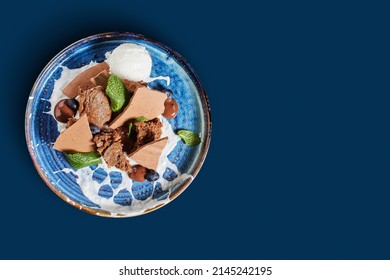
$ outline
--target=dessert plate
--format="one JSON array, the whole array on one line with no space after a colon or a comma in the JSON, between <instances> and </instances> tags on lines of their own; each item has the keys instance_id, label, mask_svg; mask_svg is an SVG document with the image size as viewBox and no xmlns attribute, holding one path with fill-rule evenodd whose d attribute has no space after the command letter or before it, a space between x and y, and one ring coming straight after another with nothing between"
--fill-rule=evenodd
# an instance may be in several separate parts
<instances>
[{"instance_id":1,"label":"dessert plate","mask_svg":"<svg viewBox=\"0 0 390 280\"><path fill-rule=\"evenodd\" d=\"M27 104L25 120L25 130L27 145L34 164L39 174L50 189L62 199L74 207L92 214L109 217L132 217L153 211L165 205L174 199L184 191L194 179L201 167L206 157L210 142L211 124L209 104L203 86L193 69L177 52L162 44L138 34L110 32L91 36L80 40L67 47L54 57L41 72L32 88ZM53 149L53 145L60 133L60 125L53 116L54 98L59 86L57 82L71 70L78 69L90 64L105 61L107 54L123 43L133 43L143 46L149 53L152 59L152 71L150 77L165 77L149 82L148 87L155 89L166 89L170 90L179 106L179 111L175 118L167 120L175 133L181 129L187 129L195 132L200 135L202 143L195 147L186 146L183 141L179 141L168 155L168 162L161 175L161 180L154 182L137 182L127 178L120 172L114 168L109 168L104 163L82 168L83 172L73 169L66 160L64 153Z\"/></svg>"}]
</instances>

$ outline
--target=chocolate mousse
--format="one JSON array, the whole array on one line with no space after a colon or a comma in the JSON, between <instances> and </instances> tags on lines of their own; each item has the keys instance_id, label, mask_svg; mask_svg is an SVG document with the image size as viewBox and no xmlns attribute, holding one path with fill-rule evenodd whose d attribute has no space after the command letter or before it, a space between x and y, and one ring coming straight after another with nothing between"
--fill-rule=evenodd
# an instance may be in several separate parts
<instances>
[{"instance_id":1,"label":"chocolate mousse","mask_svg":"<svg viewBox=\"0 0 390 280\"><path fill-rule=\"evenodd\" d=\"M109 131L103 131L93 137L93 141L95 142L97 149L97 151L101 154L114 142L121 140L119 136L114 129Z\"/></svg>"},{"instance_id":2,"label":"chocolate mousse","mask_svg":"<svg viewBox=\"0 0 390 280\"><path fill-rule=\"evenodd\" d=\"M97 126L101 127L111 119L111 115L112 113L110 107L110 103L108 98L101 86L99 86L83 91L78 97L79 107L78 109L80 114L87 114L89 123Z\"/></svg>"},{"instance_id":3,"label":"chocolate mousse","mask_svg":"<svg viewBox=\"0 0 390 280\"><path fill-rule=\"evenodd\" d=\"M141 87L136 90L134 94L131 98L128 105L126 107L110 124L110 128L114 129L123 125L128 121L136 118L142 116L150 120L155 118L159 115L163 113L165 108L164 103L167 97L165 93L159 92L161 91L152 90L146 87Z\"/></svg>"},{"instance_id":4,"label":"chocolate mousse","mask_svg":"<svg viewBox=\"0 0 390 280\"><path fill-rule=\"evenodd\" d=\"M143 146L131 154L129 156L139 164L147 168L152 170L156 170L157 168L160 156L168 141L168 137L163 137L165 138L162 138L147 144Z\"/></svg>"},{"instance_id":5,"label":"chocolate mousse","mask_svg":"<svg viewBox=\"0 0 390 280\"><path fill-rule=\"evenodd\" d=\"M132 172L132 168L130 164L123 151L122 143L118 142L113 142L103 153L103 157L108 166L110 167L114 166L119 169L126 172L130 173Z\"/></svg>"},{"instance_id":6,"label":"chocolate mousse","mask_svg":"<svg viewBox=\"0 0 390 280\"><path fill-rule=\"evenodd\" d=\"M129 145L127 142L129 141L128 134L128 128L124 127L120 127L114 130L110 129L105 129L99 133L98 133L93 137L93 141L95 142L97 149L98 153L103 153L104 150L114 142L120 141L123 145Z\"/></svg>"},{"instance_id":7,"label":"chocolate mousse","mask_svg":"<svg viewBox=\"0 0 390 280\"><path fill-rule=\"evenodd\" d=\"M90 152L95 151L95 146L92 140L92 134L89 128L89 124L88 120L87 115L84 114L72 125L61 133L55 142L53 148L60 151L67 152Z\"/></svg>"},{"instance_id":8,"label":"chocolate mousse","mask_svg":"<svg viewBox=\"0 0 390 280\"><path fill-rule=\"evenodd\" d=\"M133 148L134 150L146 144L156 140L160 138L162 133L162 125L161 121L157 118L153 119L153 120L145 122L135 122L133 126L136 136L136 140Z\"/></svg>"},{"instance_id":9,"label":"chocolate mousse","mask_svg":"<svg viewBox=\"0 0 390 280\"><path fill-rule=\"evenodd\" d=\"M123 171L130 173L132 172L132 168L126 156L124 149L124 145L127 145L128 142L127 131L121 127L115 130L107 129L94 136L92 140L96 143L97 150L103 157L108 166L110 167L114 166Z\"/></svg>"},{"instance_id":10,"label":"chocolate mousse","mask_svg":"<svg viewBox=\"0 0 390 280\"><path fill-rule=\"evenodd\" d=\"M95 87L95 84L91 82L91 78L95 78L98 74L104 70L108 70L109 66L106 62L102 62L84 71L78 75L66 86L62 90L62 91L67 97L72 98L73 98L78 95L80 91L84 91L91 88Z\"/></svg>"}]
</instances>

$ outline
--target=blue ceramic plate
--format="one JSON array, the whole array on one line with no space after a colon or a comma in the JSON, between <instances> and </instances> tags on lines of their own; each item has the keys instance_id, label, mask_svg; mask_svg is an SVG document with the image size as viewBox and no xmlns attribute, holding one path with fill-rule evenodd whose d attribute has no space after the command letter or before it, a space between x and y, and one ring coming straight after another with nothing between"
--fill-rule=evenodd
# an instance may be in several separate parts
<instances>
[{"instance_id":1,"label":"blue ceramic plate","mask_svg":"<svg viewBox=\"0 0 390 280\"><path fill-rule=\"evenodd\" d=\"M42 178L52 191L69 204L89 213L109 217L130 217L150 212L165 205L182 193L193 180L200 169L207 153L210 141L211 124L209 106L205 92L199 79L189 64L176 52L164 45L138 34L128 33L105 33L91 36L74 43L66 48L54 57L43 70L37 79L30 94L26 110L25 129L27 145L35 166ZM152 183L145 181L140 183L124 178L122 173L114 169L107 169L105 164L83 168L87 177L80 179L80 174L71 168L67 162L63 153L53 149L53 145L59 134L59 125L52 115L52 105L51 98L55 87L56 81L60 80L65 69L77 69L94 62L103 62L106 58L106 54L122 43L133 43L144 46L151 56L153 63L151 77L164 76L170 76L170 85L163 80L158 80L148 83L149 88L166 88L171 90L179 106L179 113L174 119L168 120L174 132L183 129L191 130L199 134L202 140L201 144L195 147L188 147L180 140L168 156L169 161L177 168L166 167L159 181ZM95 188L86 190L84 184L92 182ZM92 201L88 192L93 192L94 197L99 197L99 200Z\"/></svg>"}]
</instances>

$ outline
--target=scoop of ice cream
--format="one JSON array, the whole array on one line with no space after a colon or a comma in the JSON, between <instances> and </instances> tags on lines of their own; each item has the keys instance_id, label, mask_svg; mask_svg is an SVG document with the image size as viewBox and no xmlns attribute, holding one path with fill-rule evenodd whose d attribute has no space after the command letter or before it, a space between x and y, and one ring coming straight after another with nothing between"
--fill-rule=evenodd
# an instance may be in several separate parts
<instances>
[{"instance_id":1,"label":"scoop of ice cream","mask_svg":"<svg viewBox=\"0 0 390 280\"><path fill-rule=\"evenodd\" d=\"M109 64L111 73L116 75L120 78L129 80L137 82L137 81L146 80L150 76L152 64L152 61L150 56L146 49L142 46L130 43L120 44L117 48L116 47L113 51L108 57L106 62Z\"/></svg>"}]
</instances>

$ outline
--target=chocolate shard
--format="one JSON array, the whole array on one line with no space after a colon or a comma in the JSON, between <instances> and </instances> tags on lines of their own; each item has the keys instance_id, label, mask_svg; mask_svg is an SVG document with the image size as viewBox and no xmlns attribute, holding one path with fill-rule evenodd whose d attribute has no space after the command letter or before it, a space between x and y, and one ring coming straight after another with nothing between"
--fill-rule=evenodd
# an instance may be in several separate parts
<instances>
[{"instance_id":1,"label":"chocolate shard","mask_svg":"<svg viewBox=\"0 0 390 280\"><path fill-rule=\"evenodd\" d=\"M82 115L75 123L63 131L59 136L55 142L53 148L57 150L69 153L70 152L90 152L95 151L95 146L92 140L92 134L90 130L89 125L88 119L86 115Z\"/></svg>"},{"instance_id":2,"label":"chocolate shard","mask_svg":"<svg viewBox=\"0 0 390 280\"><path fill-rule=\"evenodd\" d=\"M99 74L94 77L90 79L93 84L97 86L101 86L104 89L106 89L108 81L108 79L110 75L107 69L104 70L99 73Z\"/></svg>"},{"instance_id":3,"label":"chocolate shard","mask_svg":"<svg viewBox=\"0 0 390 280\"><path fill-rule=\"evenodd\" d=\"M131 98L128 104L123 111L110 123L110 128L114 129L123 125L128 121L136 118L142 116L150 120L155 118L164 112L164 103L167 97L165 93L159 92L161 91L152 90L146 87L141 87L136 90L134 94Z\"/></svg>"},{"instance_id":4,"label":"chocolate shard","mask_svg":"<svg viewBox=\"0 0 390 280\"><path fill-rule=\"evenodd\" d=\"M162 152L166 145L168 141L168 137L163 137L165 138L162 138L147 144L143 146L128 156L139 164L147 168L152 170L156 170L158 165L159 160Z\"/></svg>"},{"instance_id":5,"label":"chocolate shard","mask_svg":"<svg viewBox=\"0 0 390 280\"><path fill-rule=\"evenodd\" d=\"M98 74L104 70L108 70L109 66L106 62L102 62L86 70L79 74L67 85L62 89L62 92L69 98L73 98L78 95L80 91L82 92L88 89L95 87L95 84L91 82L91 78L93 78L98 75Z\"/></svg>"}]
</instances>

